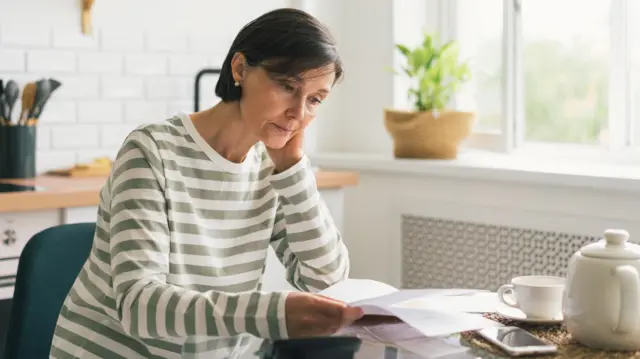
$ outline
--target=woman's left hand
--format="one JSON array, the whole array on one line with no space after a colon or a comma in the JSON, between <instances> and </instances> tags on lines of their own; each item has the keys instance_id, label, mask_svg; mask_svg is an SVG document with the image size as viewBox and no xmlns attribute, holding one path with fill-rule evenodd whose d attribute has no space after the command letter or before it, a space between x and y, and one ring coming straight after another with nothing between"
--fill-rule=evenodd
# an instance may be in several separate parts
<instances>
[{"instance_id":1,"label":"woman's left hand","mask_svg":"<svg viewBox=\"0 0 640 359\"><path fill-rule=\"evenodd\" d=\"M276 172L283 172L297 163L301 160L304 154L303 149L304 131L299 131L298 133L294 134L288 142L281 149L272 149L267 147L267 151L275 167Z\"/></svg>"}]
</instances>

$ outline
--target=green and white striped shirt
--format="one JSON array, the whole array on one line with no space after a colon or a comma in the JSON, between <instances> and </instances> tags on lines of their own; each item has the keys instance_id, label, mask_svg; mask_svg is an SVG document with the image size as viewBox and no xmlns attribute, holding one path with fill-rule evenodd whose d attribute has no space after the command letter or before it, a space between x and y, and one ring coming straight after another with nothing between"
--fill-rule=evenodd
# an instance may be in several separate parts
<instances>
[{"instance_id":1,"label":"green and white striped shirt","mask_svg":"<svg viewBox=\"0 0 640 359\"><path fill-rule=\"evenodd\" d=\"M73 286L60 313L51 349L51 358L224 358L247 343L249 337L286 338L285 305L286 292L264 292L261 287L268 247L272 245L278 258L286 268L287 280L299 290L316 292L346 278L349 271L348 252L317 189L314 172L306 157L292 168L276 174L262 143L254 146L243 163L232 163L214 151L198 133L187 115L181 114L164 122L140 126L127 137L118 154L111 173L101 192L94 243L89 257Z\"/></svg>"}]
</instances>

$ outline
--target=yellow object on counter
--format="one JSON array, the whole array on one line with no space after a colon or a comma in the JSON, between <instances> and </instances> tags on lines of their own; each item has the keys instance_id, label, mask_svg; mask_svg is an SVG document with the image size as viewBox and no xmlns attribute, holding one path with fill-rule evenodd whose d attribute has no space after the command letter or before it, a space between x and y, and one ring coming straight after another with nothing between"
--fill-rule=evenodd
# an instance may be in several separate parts
<instances>
[{"instance_id":1,"label":"yellow object on counter","mask_svg":"<svg viewBox=\"0 0 640 359\"><path fill-rule=\"evenodd\" d=\"M112 161L107 157L102 157L96 159L91 162L82 164L77 164L73 167L59 170L55 170L48 172L48 174L55 175L73 177L85 177L106 176L110 173L112 166Z\"/></svg>"}]
</instances>

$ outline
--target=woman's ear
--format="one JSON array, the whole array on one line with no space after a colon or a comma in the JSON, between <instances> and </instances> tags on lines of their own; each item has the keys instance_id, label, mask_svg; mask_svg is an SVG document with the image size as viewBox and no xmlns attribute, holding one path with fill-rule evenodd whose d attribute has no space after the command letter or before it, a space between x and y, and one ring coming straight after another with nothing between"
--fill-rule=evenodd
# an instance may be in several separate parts
<instances>
[{"instance_id":1,"label":"woman's ear","mask_svg":"<svg viewBox=\"0 0 640 359\"><path fill-rule=\"evenodd\" d=\"M241 83L245 75L246 67L246 58L243 53L238 52L234 54L231 63L232 75L235 82Z\"/></svg>"}]
</instances>

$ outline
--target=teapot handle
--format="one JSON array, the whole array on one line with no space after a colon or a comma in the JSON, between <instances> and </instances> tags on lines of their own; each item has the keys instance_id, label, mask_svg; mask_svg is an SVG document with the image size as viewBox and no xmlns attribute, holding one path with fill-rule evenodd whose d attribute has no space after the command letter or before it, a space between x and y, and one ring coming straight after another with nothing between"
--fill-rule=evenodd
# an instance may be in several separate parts
<instances>
[{"instance_id":1,"label":"teapot handle","mask_svg":"<svg viewBox=\"0 0 640 359\"><path fill-rule=\"evenodd\" d=\"M618 317L617 323L614 327L614 331L620 333L627 333L632 332L635 330L638 317L638 312L640 300L639 289L640 289L638 272L635 267L628 265L623 265L615 268L613 273L620 283L621 295L620 311Z\"/></svg>"}]
</instances>

